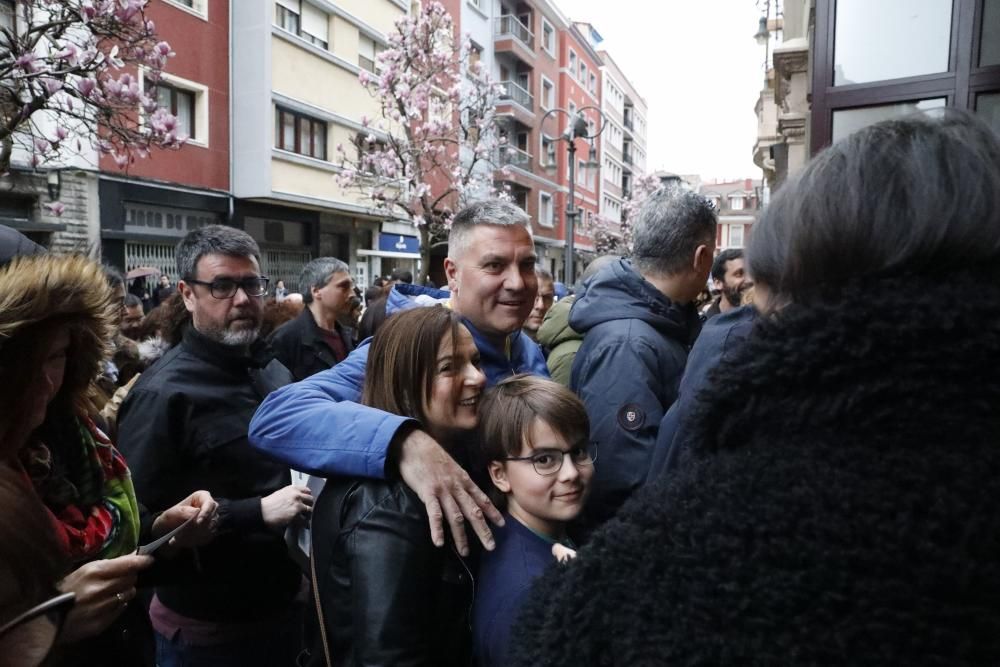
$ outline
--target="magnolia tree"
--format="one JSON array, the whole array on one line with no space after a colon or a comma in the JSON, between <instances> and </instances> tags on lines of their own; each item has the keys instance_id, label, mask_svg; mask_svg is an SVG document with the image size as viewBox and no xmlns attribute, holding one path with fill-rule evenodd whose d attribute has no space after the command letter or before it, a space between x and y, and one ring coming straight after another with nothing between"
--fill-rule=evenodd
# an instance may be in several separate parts
<instances>
[{"instance_id":1,"label":"magnolia tree","mask_svg":"<svg viewBox=\"0 0 1000 667\"><path fill-rule=\"evenodd\" d=\"M630 255L632 246L632 226L631 222L638 214L645 200L649 195L663 187L661 180L653 174L634 179L631 196L625 200L622 209L621 223L601 215L592 217L587 231L594 239L596 255L614 254L621 255Z\"/></svg>"},{"instance_id":2,"label":"magnolia tree","mask_svg":"<svg viewBox=\"0 0 1000 667\"><path fill-rule=\"evenodd\" d=\"M159 105L149 90L143 91L138 75L156 83L173 52L167 43L157 38L154 23L144 13L148 0L18 0L16 19L8 14L0 26L0 174L8 173L15 147L23 149L35 167L71 154L81 154L94 149L113 158L118 165L124 167L138 156L145 156L152 146L177 147L186 139L178 133L177 119ZM57 202L49 206L58 214L63 206Z\"/></svg>"},{"instance_id":3,"label":"magnolia tree","mask_svg":"<svg viewBox=\"0 0 1000 667\"><path fill-rule=\"evenodd\" d=\"M470 199L498 195L493 183L495 157L501 145L494 108L502 87L494 82L479 62L470 62L471 45L456 43L453 21L440 2L425 3L417 15L400 17L388 39L388 47L377 56L376 73L360 72L360 82L378 102L379 118L361 118L367 132L359 134L354 144L336 146L341 169L337 180L342 187L362 192L375 210L394 218L412 221L419 233L424 278L428 269L431 246L444 243L453 213Z\"/></svg>"}]
</instances>

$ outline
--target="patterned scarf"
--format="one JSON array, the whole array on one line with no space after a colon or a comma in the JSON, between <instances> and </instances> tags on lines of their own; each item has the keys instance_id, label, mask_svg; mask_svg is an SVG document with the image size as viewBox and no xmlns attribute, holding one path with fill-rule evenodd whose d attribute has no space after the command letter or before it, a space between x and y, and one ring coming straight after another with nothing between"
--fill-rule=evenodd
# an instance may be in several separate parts
<instances>
[{"instance_id":1,"label":"patterned scarf","mask_svg":"<svg viewBox=\"0 0 1000 667\"><path fill-rule=\"evenodd\" d=\"M139 511L129 471L123 458L108 438L89 417L77 417L72 420L73 429L67 432L76 434L75 442L61 442L51 448L37 438L21 450L20 459L35 489L52 516L57 534L73 562L79 563L116 557L134 552L138 543Z\"/></svg>"}]
</instances>

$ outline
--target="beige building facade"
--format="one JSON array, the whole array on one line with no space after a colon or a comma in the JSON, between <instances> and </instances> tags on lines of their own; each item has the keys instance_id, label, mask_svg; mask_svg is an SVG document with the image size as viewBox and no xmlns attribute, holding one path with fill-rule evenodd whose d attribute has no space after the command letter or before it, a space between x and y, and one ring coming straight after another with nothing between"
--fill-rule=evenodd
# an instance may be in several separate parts
<instances>
[{"instance_id":1,"label":"beige building facade","mask_svg":"<svg viewBox=\"0 0 1000 667\"><path fill-rule=\"evenodd\" d=\"M361 85L357 77L362 70L374 71L376 53L385 47L395 21L410 10L402 0L243 0L233 4L232 52L233 68L233 133L232 186L237 205L235 221L257 238L271 267L265 267L273 279L280 277L297 285L297 268L311 257L331 255L348 262L359 285L368 285L373 277L399 267L416 271L420 246L414 247L415 229L372 211L362 192L341 189L336 182L339 166L338 144L352 150L358 135L381 134L365 124L379 116L377 102ZM406 237L389 245L383 236Z\"/></svg>"}]
</instances>

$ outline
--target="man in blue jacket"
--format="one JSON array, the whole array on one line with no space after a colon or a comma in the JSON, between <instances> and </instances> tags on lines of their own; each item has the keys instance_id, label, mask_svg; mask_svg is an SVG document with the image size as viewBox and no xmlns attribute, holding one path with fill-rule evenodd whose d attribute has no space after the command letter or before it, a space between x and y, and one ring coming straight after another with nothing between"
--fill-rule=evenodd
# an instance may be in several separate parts
<instances>
[{"instance_id":1,"label":"man in blue jacket","mask_svg":"<svg viewBox=\"0 0 1000 667\"><path fill-rule=\"evenodd\" d=\"M464 554L469 550L464 525L467 520L487 549L493 549L493 539L485 518L502 525L502 517L468 475L416 421L359 404L370 341L365 341L339 365L272 393L259 408L250 425L250 439L254 447L297 470L324 477L334 474L379 478L398 473L426 505L434 543L444 545L443 519L449 523L456 547ZM444 263L449 291L397 283L388 297L387 314L428 303L443 302L460 314L475 339L489 386L514 373L526 372L548 376L542 350L520 330L533 307L537 290L536 259L528 216L514 204L493 199L471 204L454 217L449 237L449 253Z\"/></svg>"},{"instance_id":2,"label":"man in blue jacket","mask_svg":"<svg viewBox=\"0 0 1000 667\"><path fill-rule=\"evenodd\" d=\"M584 403L591 422L591 437L599 457L589 500L580 521L584 535L611 517L632 492L644 483L663 415L675 399L689 349L700 327L693 301L704 287L711 268L716 234L716 216L708 200L696 194L662 190L650 196L641 208L634 230L632 261L618 260L599 272L586 284L572 307L569 326L585 336L572 367L571 386Z\"/></svg>"}]
</instances>

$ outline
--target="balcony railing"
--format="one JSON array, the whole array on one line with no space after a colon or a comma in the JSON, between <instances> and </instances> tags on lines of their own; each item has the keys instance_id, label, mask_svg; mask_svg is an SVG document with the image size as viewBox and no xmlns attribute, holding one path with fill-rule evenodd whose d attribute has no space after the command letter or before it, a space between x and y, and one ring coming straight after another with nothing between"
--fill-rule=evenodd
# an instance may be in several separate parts
<instances>
[{"instance_id":1,"label":"balcony railing","mask_svg":"<svg viewBox=\"0 0 1000 667\"><path fill-rule=\"evenodd\" d=\"M531 155L525 151L510 145L500 146L499 153L500 158L499 160L500 164L515 166L526 169L530 169L531 159Z\"/></svg>"},{"instance_id":2,"label":"balcony railing","mask_svg":"<svg viewBox=\"0 0 1000 667\"><path fill-rule=\"evenodd\" d=\"M622 161L626 164L630 165L630 166L634 165L633 156L629 150L624 150L622 154Z\"/></svg>"},{"instance_id":3,"label":"balcony railing","mask_svg":"<svg viewBox=\"0 0 1000 667\"><path fill-rule=\"evenodd\" d=\"M496 36L513 36L523 43L529 50L534 51L533 34L530 29L521 22L515 15L502 15L496 19Z\"/></svg>"},{"instance_id":4,"label":"balcony railing","mask_svg":"<svg viewBox=\"0 0 1000 667\"><path fill-rule=\"evenodd\" d=\"M533 111L533 104L534 98L530 93L518 84L509 80L500 82L504 89L499 97L501 101L506 100L514 101L530 111Z\"/></svg>"},{"instance_id":5,"label":"balcony railing","mask_svg":"<svg viewBox=\"0 0 1000 667\"><path fill-rule=\"evenodd\" d=\"M625 117L623 123L625 128L631 131L634 131L634 122L631 117Z\"/></svg>"}]
</instances>

